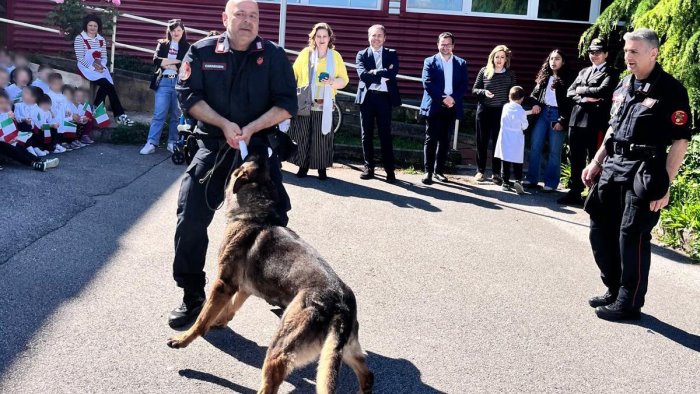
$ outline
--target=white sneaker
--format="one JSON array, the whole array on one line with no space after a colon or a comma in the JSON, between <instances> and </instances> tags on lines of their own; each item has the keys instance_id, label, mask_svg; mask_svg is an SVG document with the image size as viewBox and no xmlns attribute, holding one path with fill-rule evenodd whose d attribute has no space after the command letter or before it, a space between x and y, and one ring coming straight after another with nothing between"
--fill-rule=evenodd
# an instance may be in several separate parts
<instances>
[{"instance_id":1,"label":"white sneaker","mask_svg":"<svg viewBox=\"0 0 700 394\"><path fill-rule=\"evenodd\" d=\"M46 169L53 168L57 167L59 164L59 159L57 158L53 158L45 160L45 167Z\"/></svg>"},{"instance_id":2,"label":"white sneaker","mask_svg":"<svg viewBox=\"0 0 700 394\"><path fill-rule=\"evenodd\" d=\"M174 153L174 145L176 144L172 143L168 143L167 145L167 149L170 153Z\"/></svg>"},{"instance_id":3,"label":"white sneaker","mask_svg":"<svg viewBox=\"0 0 700 394\"><path fill-rule=\"evenodd\" d=\"M66 149L59 144L57 144L54 149L53 154L62 153L66 152Z\"/></svg>"},{"instance_id":4,"label":"white sneaker","mask_svg":"<svg viewBox=\"0 0 700 394\"><path fill-rule=\"evenodd\" d=\"M31 154L36 157L38 157L39 156L33 147L30 146L26 148L27 152Z\"/></svg>"},{"instance_id":5,"label":"white sneaker","mask_svg":"<svg viewBox=\"0 0 700 394\"><path fill-rule=\"evenodd\" d=\"M39 148L36 148L35 146L34 151L36 152L36 156L39 157L43 157L47 155L48 155L48 151L45 151Z\"/></svg>"},{"instance_id":6,"label":"white sneaker","mask_svg":"<svg viewBox=\"0 0 700 394\"><path fill-rule=\"evenodd\" d=\"M545 185L543 188L543 191L546 192L553 192L554 190L554 188L550 187Z\"/></svg>"},{"instance_id":7,"label":"white sneaker","mask_svg":"<svg viewBox=\"0 0 700 394\"><path fill-rule=\"evenodd\" d=\"M149 143L146 143L139 153L142 155L146 155L151 154L155 152L155 146Z\"/></svg>"},{"instance_id":8,"label":"white sneaker","mask_svg":"<svg viewBox=\"0 0 700 394\"><path fill-rule=\"evenodd\" d=\"M483 182L486 179L484 174L480 172L477 172L476 176L475 174L475 181L479 182Z\"/></svg>"}]
</instances>

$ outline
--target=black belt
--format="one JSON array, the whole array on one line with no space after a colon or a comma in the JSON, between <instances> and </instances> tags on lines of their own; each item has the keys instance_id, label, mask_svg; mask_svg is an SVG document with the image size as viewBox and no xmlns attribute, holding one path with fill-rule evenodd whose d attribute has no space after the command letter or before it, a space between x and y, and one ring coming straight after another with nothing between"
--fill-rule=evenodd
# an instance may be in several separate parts
<instances>
[{"instance_id":1,"label":"black belt","mask_svg":"<svg viewBox=\"0 0 700 394\"><path fill-rule=\"evenodd\" d=\"M612 141L612 149L614 153L630 159L637 159L651 157L660 152L660 147L653 145L637 144L624 141Z\"/></svg>"}]
</instances>

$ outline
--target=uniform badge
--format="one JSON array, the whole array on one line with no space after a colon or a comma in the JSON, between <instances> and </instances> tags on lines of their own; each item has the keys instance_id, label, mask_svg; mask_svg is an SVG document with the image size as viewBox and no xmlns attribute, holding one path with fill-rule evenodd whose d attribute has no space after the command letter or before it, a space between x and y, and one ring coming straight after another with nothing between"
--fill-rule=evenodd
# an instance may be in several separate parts
<instances>
[{"instance_id":1,"label":"uniform badge","mask_svg":"<svg viewBox=\"0 0 700 394\"><path fill-rule=\"evenodd\" d=\"M642 103L642 105L648 108L652 108L658 101L658 100L650 98L646 98Z\"/></svg>"},{"instance_id":2,"label":"uniform badge","mask_svg":"<svg viewBox=\"0 0 700 394\"><path fill-rule=\"evenodd\" d=\"M258 57L256 61L257 65L262 65L264 61L263 57L261 56L262 57Z\"/></svg>"},{"instance_id":3,"label":"uniform badge","mask_svg":"<svg viewBox=\"0 0 700 394\"><path fill-rule=\"evenodd\" d=\"M191 73L191 67L189 62L184 62L186 63L183 63L180 69L179 78L182 82L186 80L190 77Z\"/></svg>"},{"instance_id":4,"label":"uniform badge","mask_svg":"<svg viewBox=\"0 0 700 394\"><path fill-rule=\"evenodd\" d=\"M687 113L688 112L686 112L682 110L677 110L679 111L675 111L672 115L671 120L674 125L681 126L685 125L687 122L689 117Z\"/></svg>"}]
</instances>

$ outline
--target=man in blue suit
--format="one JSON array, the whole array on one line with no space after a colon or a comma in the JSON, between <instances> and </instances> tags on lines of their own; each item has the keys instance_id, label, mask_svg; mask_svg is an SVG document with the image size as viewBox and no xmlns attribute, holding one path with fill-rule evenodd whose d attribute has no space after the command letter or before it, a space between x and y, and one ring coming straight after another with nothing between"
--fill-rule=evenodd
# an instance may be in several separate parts
<instances>
[{"instance_id":1,"label":"man in blue suit","mask_svg":"<svg viewBox=\"0 0 700 394\"><path fill-rule=\"evenodd\" d=\"M374 150L373 141L375 120L377 125L381 148L381 154L386 176L386 182L395 183L393 148L391 130L391 123L392 107L397 107L401 105L401 100L396 81L396 77L399 71L399 60L396 51L383 47L386 37L386 31L383 25L373 25L368 30L369 47L358 52L356 58L357 71L360 79L355 103L360 105L363 150L365 167L360 179L370 179L374 177Z\"/></svg>"},{"instance_id":2,"label":"man in blue suit","mask_svg":"<svg viewBox=\"0 0 700 394\"><path fill-rule=\"evenodd\" d=\"M422 74L424 92L421 104L420 114L427 117L426 128L426 138L424 146L424 158L425 174L421 182L427 185L432 184L433 175L439 182L448 182L443 172L445 163L449 149L449 130L454 127L455 120L463 118L463 107L462 98L467 90L468 84L467 64L465 60L453 55L454 43L454 34L445 32L439 35L438 42L439 53L425 59Z\"/></svg>"}]
</instances>

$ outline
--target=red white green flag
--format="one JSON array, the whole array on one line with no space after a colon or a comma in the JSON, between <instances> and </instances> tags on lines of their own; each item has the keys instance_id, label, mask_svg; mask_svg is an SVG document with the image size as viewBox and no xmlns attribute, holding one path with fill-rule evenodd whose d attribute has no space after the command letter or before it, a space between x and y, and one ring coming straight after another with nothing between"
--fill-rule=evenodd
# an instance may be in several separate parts
<instances>
[{"instance_id":1,"label":"red white green flag","mask_svg":"<svg viewBox=\"0 0 700 394\"><path fill-rule=\"evenodd\" d=\"M94 112L94 117L98 126L98 127L103 128L109 126L110 122L109 115L108 117L104 103L104 102L98 105Z\"/></svg>"}]
</instances>

